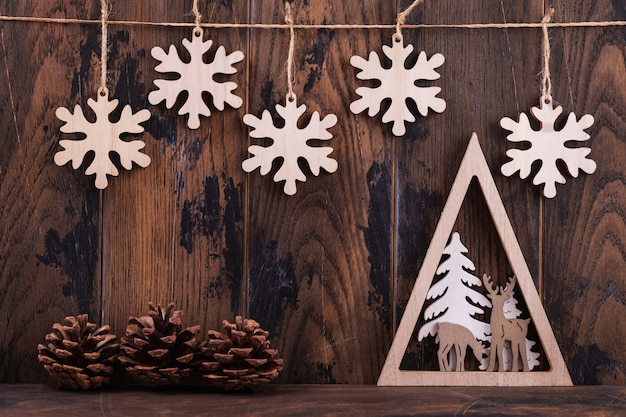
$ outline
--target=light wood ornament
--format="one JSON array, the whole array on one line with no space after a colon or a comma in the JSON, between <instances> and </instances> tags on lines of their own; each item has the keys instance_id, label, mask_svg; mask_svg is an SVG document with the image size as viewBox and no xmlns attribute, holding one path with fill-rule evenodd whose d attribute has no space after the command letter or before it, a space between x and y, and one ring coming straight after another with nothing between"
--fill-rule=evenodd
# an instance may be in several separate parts
<instances>
[{"instance_id":1,"label":"light wood ornament","mask_svg":"<svg viewBox=\"0 0 626 417\"><path fill-rule=\"evenodd\" d=\"M177 73L180 77L176 79L157 79L153 81L157 89L148 94L148 101L155 106L164 100L168 110L176 104L179 95L186 91L188 94L183 105L179 109L178 115L189 115L187 124L190 129L198 129L200 125L200 115L208 117L212 114L203 97L203 92L209 93L216 110L224 111L225 103L234 108L240 108L244 101L232 92L237 88L237 84L232 81L220 82L213 77L218 74L230 75L238 72L233 65L243 60L245 55L239 50L226 55L224 46L219 46L212 61L208 63L203 62L203 55L208 52L212 45L212 40L203 41L203 32L201 28L194 28L190 42L186 37L182 42L184 48L188 51L191 60L187 63L181 60L175 45L170 45L168 52L157 46L151 49L152 56L160 62L154 69L160 73Z\"/></svg>"},{"instance_id":2,"label":"light wood ornament","mask_svg":"<svg viewBox=\"0 0 626 417\"><path fill-rule=\"evenodd\" d=\"M493 307L491 313L490 322L492 338L491 339L491 351L489 365L486 371L495 371L496 362L500 371L505 365L504 354L505 342L509 341L511 345L511 370L518 371L519 361L518 359L521 354L521 360L523 371L529 372L528 359L526 353L526 338L530 319L506 319L504 312L504 305L514 288L516 280L515 275L510 279L505 287L498 286L494 286L493 282L491 277L484 274L483 279L484 284L488 292L488 296L492 301Z\"/></svg>"},{"instance_id":3,"label":"light wood ornament","mask_svg":"<svg viewBox=\"0 0 626 417\"><path fill-rule=\"evenodd\" d=\"M430 288L426 296L427 300L434 300L424 312L425 324L418 330L418 342L422 340L429 335L435 336L438 331L437 324L441 322L454 323L468 329L477 340L488 341L491 333L490 324L475 318L486 313L485 308L491 308L492 304L478 289L482 284L481 280L472 273L476 268L473 262L465 255L469 250L461 243L459 232L454 232L448 245L444 248L443 253L447 258L440 263L435 273L442 278Z\"/></svg>"},{"instance_id":4,"label":"light wood ornament","mask_svg":"<svg viewBox=\"0 0 626 417\"><path fill-rule=\"evenodd\" d=\"M438 223L404 313L377 383L380 386L571 386L572 382L550 325L540 300L531 275L479 143L476 133L472 136ZM518 281L517 285L524 297L532 320L536 329L550 367L549 371L517 372L488 372L480 371L452 372L400 370L399 367L423 307L426 295L432 283L437 268L473 176L477 178L496 228L513 271Z\"/></svg>"},{"instance_id":5,"label":"light wood ornament","mask_svg":"<svg viewBox=\"0 0 626 417\"><path fill-rule=\"evenodd\" d=\"M275 105L276 111L285 121L284 127L276 127L269 110L264 110L260 119L251 114L246 114L243 119L244 123L252 128L250 132L250 137L259 139L266 138L272 139L273 143L269 146L251 145L248 150L252 156L241 163L244 171L251 172L260 167L260 175L267 175L272 168L274 159L281 158L283 162L273 177L275 182L285 181L283 189L287 195L294 195L297 190L297 181L306 182L306 177L299 165L298 161L301 157L306 160L313 175L318 176L321 168L330 173L336 172L338 165L337 161L329 156L334 148L326 146L311 146L307 142L313 139L324 141L331 140L332 134L327 130L337 124L337 116L330 113L320 120L320 114L315 110L305 128L298 127L298 121L306 110L306 105L297 105L295 95L287 94L285 106Z\"/></svg>"},{"instance_id":6,"label":"light wood ornament","mask_svg":"<svg viewBox=\"0 0 626 417\"><path fill-rule=\"evenodd\" d=\"M99 189L105 189L108 185L107 175L116 176L120 173L109 156L111 152L118 153L121 165L128 170L132 170L133 163L145 168L150 164L151 160L149 156L139 151L145 147L145 143L140 140L123 140L120 135L125 133L138 134L144 132L144 127L139 124L146 121L152 116L146 108L133 113L130 105L124 106L118 122L111 122L108 116L117 108L119 100L115 99L109 100L108 90L102 89L98 92L97 100L88 99L87 104L94 112L96 116L95 122L91 122L85 118L82 108L76 104L73 113L65 107L59 107L56 111L57 118L64 122L60 129L64 133L80 133L85 135L85 139L67 140L62 140L58 143L63 149L55 154L54 161L58 166L62 166L71 161L73 169L79 169L87 153L93 150L94 156L93 162L86 168L85 175L95 174L95 186Z\"/></svg>"},{"instance_id":7,"label":"light wood ornament","mask_svg":"<svg viewBox=\"0 0 626 417\"><path fill-rule=\"evenodd\" d=\"M451 367L449 353L454 349L456 357L455 371L460 372L465 371L464 365L467 348L471 348L474 355L479 362L482 358L483 345L477 340L469 329L459 324L447 322L440 322L436 324L438 327L436 339L438 343L438 359L440 371L452 371Z\"/></svg>"},{"instance_id":8,"label":"light wood ornament","mask_svg":"<svg viewBox=\"0 0 626 417\"><path fill-rule=\"evenodd\" d=\"M381 109L382 102L387 98L391 99L391 104L382 117L382 123L393 122L392 132L394 136L403 136L406 132L405 122L415 122L415 117L407 104L407 100L413 101L422 116L426 116L429 108L438 113L442 113L446 107L446 101L436 96L442 89L436 86L418 86L415 82L425 80L437 80L441 76L435 70L444 63L445 59L441 53L434 54L429 60L424 51L419 52L416 64L409 68L405 67L407 59L414 49L413 45L408 44L404 47L402 36L394 34L391 47L387 45L382 46L383 54L392 61L391 68L384 68L377 53L372 50L367 60L359 56L353 56L350 61L351 65L360 70L356 75L359 80L380 80L380 86L374 87L358 87L355 92L361 97L350 104L350 109L356 115L367 109L369 118L375 116Z\"/></svg>"},{"instance_id":9,"label":"light wood ornament","mask_svg":"<svg viewBox=\"0 0 626 417\"><path fill-rule=\"evenodd\" d=\"M590 174L596 171L597 166L596 162L587 157L592 150L588 147L570 147L565 145L575 142L585 142L591 137L585 130L593 125L594 119L592 115L586 113L577 121L575 113L570 113L563 128L559 131L555 127L555 123L564 110L560 105L555 108L551 98L547 100L542 98L540 106L531 108L531 115L541 123L541 129L536 131L532 127L525 113L521 113L517 122L507 117L501 119L501 126L512 133L507 136L507 140L514 143L526 143L531 145L526 149L509 149L505 154L512 159L501 166L501 172L506 176L510 176L519 171L520 178L524 179L531 175L533 164L537 161L541 161L540 167L533 179L533 184L537 185L544 184L543 195L548 198L553 198L557 195L556 184L565 184L566 180L559 168L557 161L562 161L570 175L574 178L578 177L580 171Z\"/></svg>"}]
</instances>

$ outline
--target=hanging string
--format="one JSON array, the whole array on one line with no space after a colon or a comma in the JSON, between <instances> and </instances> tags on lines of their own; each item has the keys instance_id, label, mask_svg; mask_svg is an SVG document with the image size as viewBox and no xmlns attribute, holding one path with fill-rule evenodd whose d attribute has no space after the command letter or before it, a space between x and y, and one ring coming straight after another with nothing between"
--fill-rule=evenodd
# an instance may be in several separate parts
<instances>
[{"instance_id":1,"label":"hanging string","mask_svg":"<svg viewBox=\"0 0 626 417\"><path fill-rule=\"evenodd\" d=\"M509 22L507 23L479 23L457 24L401 24L404 29L508 29L531 28L542 28L543 24L539 22ZM398 25L397 24L292 24L293 29L317 30L321 29L336 30L365 29L397 29ZM101 24L101 20L54 18L17 16L6 16L0 14L0 21L63 24ZM200 23L199 27L218 29L290 29L289 25L283 24L241 23L215 23ZM626 26L626 21L614 20L616 21L585 21L548 23L547 28L584 28L617 27ZM197 23L140 21L126 20L109 20L108 25L122 26L167 27L195 27Z\"/></svg>"},{"instance_id":2,"label":"hanging string","mask_svg":"<svg viewBox=\"0 0 626 417\"><path fill-rule=\"evenodd\" d=\"M408 8L398 14L396 24L396 32L394 36L394 40L402 40L401 28L404 24L406 18L411 11L419 4L424 0L415 0Z\"/></svg>"},{"instance_id":3,"label":"hanging string","mask_svg":"<svg viewBox=\"0 0 626 417\"><path fill-rule=\"evenodd\" d=\"M101 24L102 28L101 39L101 72L100 87L97 92L102 96L108 94L107 83L107 66L108 52L107 48L108 28L108 0L101 0Z\"/></svg>"},{"instance_id":4,"label":"hanging string","mask_svg":"<svg viewBox=\"0 0 626 417\"><path fill-rule=\"evenodd\" d=\"M554 8L549 8L542 20L542 24L543 40L542 45L543 59L541 99L543 103L550 104L552 100L552 88L549 65L550 55L550 46L548 30L548 24L550 21L554 12Z\"/></svg>"},{"instance_id":5,"label":"hanging string","mask_svg":"<svg viewBox=\"0 0 626 417\"><path fill-rule=\"evenodd\" d=\"M293 25L294 23L291 11L291 7L289 1L285 1L285 22L289 27L290 33L289 50L288 52L287 69L288 95L287 96L288 100L292 101L296 98L293 90L294 80L293 70L294 66L294 50L295 38L294 29Z\"/></svg>"},{"instance_id":6,"label":"hanging string","mask_svg":"<svg viewBox=\"0 0 626 417\"><path fill-rule=\"evenodd\" d=\"M193 4L192 9L195 19L195 30L201 30L201 24L200 26L201 20L201 14L199 13L198 4L198 0L194 0Z\"/></svg>"}]
</instances>

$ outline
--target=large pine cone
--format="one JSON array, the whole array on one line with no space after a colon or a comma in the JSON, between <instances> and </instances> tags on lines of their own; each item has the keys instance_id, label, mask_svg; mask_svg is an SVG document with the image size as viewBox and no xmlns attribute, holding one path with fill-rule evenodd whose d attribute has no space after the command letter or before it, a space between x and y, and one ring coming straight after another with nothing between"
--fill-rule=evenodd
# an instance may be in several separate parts
<instances>
[{"instance_id":1,"label":"large pine cone","mask_svg":"<svg viewBox=\"0 0 626 417\"><path fill-rule=\"evenodd\" d=\"M259 323L251 319L243 319L238 315L234 324L224 320L222 324L226 333L209 330L206 346L201 348L203 357L200 366L204 377L216 386L226 390L239 390L262 383L267 383L277 378L283 367L283 360L278 358L278 349L270 349L270 342L267 338L269 332L261 329Z\"/></svg>"},{"instance_id":2,"label":"large pine cone","mask_svg":"<svg viewBox=\"0 0 626 417\"><path fill-rule=\"evenodd\" d=\"M174 309L174 303L170 303L165 310L160 306L150 302L148 316L130 317L126 330L126 336L121 338L121 347L123 352L120 353L119 360L128 372L148 382L153 386L178 384L193 371L196 360L200 353L199 349L200 345L196 337L201 327L197 325L183 329L182 325L183 311Z\"/></svg>"},{"instance_id":3,"label":"large pine cone","mask_svg":"<svg viewBox=\"0 0 626 417\"><path fill-rule=\"evenodd\" d=\"M99 388L110 381L119 350L118 337L110 333L110 327L106 325L99 328L94 324L88 322L88 314L69 316L64 319L66 324L56 323L52 326L53 331L45 336L46 344L38 344L38 359L51 376L56 378L62 388L83 389Z\"/></svg>"}]
</instances>

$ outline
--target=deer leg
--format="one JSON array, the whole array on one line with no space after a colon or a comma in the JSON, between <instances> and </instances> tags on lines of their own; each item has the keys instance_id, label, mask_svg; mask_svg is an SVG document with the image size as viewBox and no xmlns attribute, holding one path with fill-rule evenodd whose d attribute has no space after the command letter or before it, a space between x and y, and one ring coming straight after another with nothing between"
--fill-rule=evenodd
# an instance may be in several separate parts
<instances>
[{"instance_id":1,"label":"deer leg","mask_svg":"<svg viewBox=\"0 0 626 417\"><path fill-rule=\"evenodd\" d=\"M459 345L457 345L457 367L458 371L465 371L464 364L467 346L463 346Z\"/></svg>"},{"instance_id":2,"label":"deer leg","mask_svg":"<svg viewBox=\"0 0 626 417\"><path fill-rule=\"evenodd\" d=\"M443 360L443 350L441 345L440 345L437 353L438 353L439 370L441 371L445 371L445 368Z\"/></svg>"},{"instance_id":3,"label":"deer leg","mask_svg":"<svg viewBox=\"0 0 626 417\"><path fill-rule=\"evenodd\" d=\"M496 365L496 356L498 356L498 344L494 342L492 338L491 343L491 353L489 356L489 365L487 368L487 372L493 372L494 369Z\"/></svg>"},{"instance_id":4,"label":"deer leg","mask_svg":"<svg viewBox=\"0 0 626 417\"><path fill-rule=\"evenodd\" d=\"M498 371L501 372L505 372L507 371L505 363L504 352L505 348L504 339L498 351Z\"/></svg>"},{"instance_id":5,"label":"deer leg","mask_svg":"<svg viewBox=\"0 0 626 417\"><path fill-rule=\"evenodd\" d=\"M458 372L459 370L460 372L460 345L457 343L454 344L455 357L456 359L455 368L454 370Z\"/></svg>"},{"instance_id":6,"label":"deer leg","mask_svg":"<svg viewBox=\"0 0 626 417\"><path fill-rule=\"evenodd\" d=\"M511 341L511 349L512 353L511 366L511 372L515 372L519 371L519 343L515 342L516 341Z\"/></svg>"},{"instance_id":7,"label":"deer leg","mask_svg":"<svg viewBox=\"0 0 626 417\"><path fill-rule=\"evenodd\" d=\"M440 371L450 371L450 368L448 360L448 351L449 353L451 347L447 343L446 345L440 344L440 346L438 352L439 365Z\"/></svg>"},{"instance_id":8,"label":"deer leg","mask_svg":"<svg viewBox=\"0 0 626 417\"><path fill-rule=\"evenodd\" d=\"M506 371L506 369L504 357L504 340L502 340L498 343L496 352L497 366L497 370L498 372L502 372Z\"/></svg>"},{"instance_id":9,"label":"deer leg","mask_svg":"<svg viewBox=\"0 0 626 417\"><path fill-rule=\"evenodd\" d=\"M528 372L529 370L528 360L527 355L527 351L526 346L525 339L524 337L522 344L521 342L520 351L522 362L522 368L524 372Z\"/></svg>"}]
</instances>

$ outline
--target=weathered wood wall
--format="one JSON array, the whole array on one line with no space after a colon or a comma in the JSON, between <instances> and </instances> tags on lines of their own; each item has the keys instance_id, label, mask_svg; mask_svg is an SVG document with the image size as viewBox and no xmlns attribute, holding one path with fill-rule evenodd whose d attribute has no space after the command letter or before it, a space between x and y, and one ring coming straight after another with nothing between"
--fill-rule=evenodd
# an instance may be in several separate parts
<instances>
[{"instance_id":1,"label":"weathered wood wall","mask_svg":"<svg viewBox=\"0 0 626 417\"><path fill-rule=\"evenodd\" d=\"M403 137L394 138L379 116L354 115L348 110L360 82L349 60L352 55L364 56L391 42L392 29L296 29L295 93L308 112L338 115L331 142L339 171L310 178L290 197L271 178L241 170L250 141L242 118L283 103L287 91L286 66L288 31L277 29L205 29L205 38L246 55L234 77L245 106L202 118L200 130L190 130L175 109L148 105L147 96L157 77L150 48L177 45L192 29L110 24L109 89L120 102L153 112L143 137L152 165L123 172L101 193L83 173L52 163L61 135L55 108L86 104L99 85L100 28L96 25L0 22L0 230L0 382L37 382L45 379L36 359L36 345L54 322L70 314L88 312L94 321L109 323L121 335L128 316L146 313L148 301L173 302L186 311L188 323L216 329L221 321L242 314L259 319L286 360L282 383L375 383L471 134L476 130L529 266L544 297L546 310L575 384L626 383L626 325L619 318L626 316L625 204L626 75L625 62L626 30L617 27L551 29L554 97L569 112L593 114L597 122L589 130L597 172L560 185L556 199L545 202L530 181L498 174L508 147L499 120L505 116L515 118L539 103L540 29L404 29L404 40L430 55L440 51L446 58L437 84L448 106L445 113L419 117ZM423 4L412 13L407 22L438 23L539 22L545 7L543 0L493 2L442 0ZM478 187L471 187L456 225L480 271L502 277L511 272ZM304 24L390 24L411 1L370 0L351 2L293 0L294 21ZM204 22L283 23L283 2L242 1L200 2ZM191 0L112 1L112 20L190 22ZM20 0L0 3L1 15L99 19L99 1L72 2ZM626 20L625 1L555 0L555 21ZM413 345L407 355L421 366L428 366L427 352Z\"/></svg>"},{"instance_id":2,"label":"weathered wood wall","mask_svg":"<svg viewBox=\"0 0 626 417\"><path fill-rule=\"evenodd\" d=\"M546 310L549 316L558 325L553 326L574 381L580 384L623 383L626 379L626 324L622 319L626 314L626 281L624 270L626 264L624 210L626 202L625 174L626 136L626 69L625 64L626 30L618 28L605 29L596 28L587 30L555 30L552 35L554 63L552 67L555 93L564 107L579 114L590 113L596 120L589 132L593 139L592 153L598 165L597 172L582 181L571 181L563 197L545 203L544 259L545 271L544 285ZM626 19L626 3L622 0L591 2L580 1L568 2L557 0L554 5L558 11L557 20L564 21L576 19L597 21Z\"/></svg>"}]
</instances>

